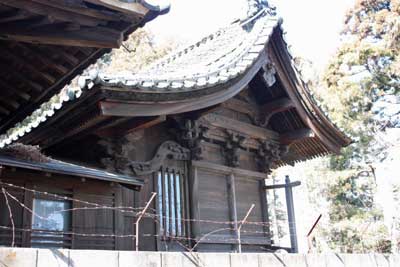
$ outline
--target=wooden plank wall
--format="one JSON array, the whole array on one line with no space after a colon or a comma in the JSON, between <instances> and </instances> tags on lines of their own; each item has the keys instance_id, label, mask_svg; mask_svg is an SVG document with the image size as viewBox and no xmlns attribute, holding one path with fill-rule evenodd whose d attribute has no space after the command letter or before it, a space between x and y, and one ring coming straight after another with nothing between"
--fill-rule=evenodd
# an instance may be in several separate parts
<instances>
[{"instance_id":1,"label":"wooden plank wall","mask_svg":"<svg viewBox=\"0 0 400 267\"><path fill-rule=\"evenodd\" d=\"M136 203L134 191L113 183L90 180L78 179L80 178L54 175L49 177L42 173L26 171L18 169L7 169L2 172L1 181L5 183L10 183L39 191L43 191L80 200L107 206L129 206L134 207ZM72 211L72 219L70 232L81 234L101 234L120 235L133 234L131 226L134 220L133 214L125 213L112 209L81 209ZM60 247L82 249L132 250L133 238L100 237L96 237L73 235L64 235L60 244L52 244L53 247ZM9 202L11 207L16 228L30 229L32 220L32 215L27 209L23 209L20 205L13 200L9 198ZM34 193L24 190L16 189L9 187L5 187L8 192L15 196L28 207L32 208ZM16 240L15 245L24 247L37 246L29 231L16 231ZM2 193L0 196L0 226L11 226L8 210ZM0 245L11 246L11 230L0 230ZM72 208L76 208L93 207L94 206L76 201L72 201ZM36 194L42 198L42 194Z\"/></svg>"}]
</instances>

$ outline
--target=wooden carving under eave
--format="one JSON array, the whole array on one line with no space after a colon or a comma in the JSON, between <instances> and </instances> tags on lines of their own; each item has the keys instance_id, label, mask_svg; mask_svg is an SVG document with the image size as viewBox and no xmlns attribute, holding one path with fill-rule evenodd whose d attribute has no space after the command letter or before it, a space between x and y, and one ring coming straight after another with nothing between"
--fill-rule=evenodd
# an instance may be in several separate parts
<instances>
[{"instance_id":1,"label":"wooden carving under eave","mask_svg":"<svg viewBox=\"0 0 400 267\"><path fill-rule=\"evenodd\" d=\"M201 142L205 139L205 135L209 128L203 125L197 123L193 120L186 119L181 123L180 128L180 132L178 136L179 141L190 150L192 160L202 160L202 153Z\"/></svg>"},{"instance_id":2,"label":"wooden carving under eave","mask_svg":"<svg viewBox=\"0 0 400 267\"><path fill-rule=\"evenodd\" d=\"M143 175L152 173L159 170L163 162L167 158L177 160L190 160L190 150L181 146L177 143L173 141L166 141L159 146L155 155L150 161L143 162L139 162L131 161L128 163L128 167L132 170L135 175Z\"/></svg>"},{"instance_id":3,"label":"wooden carving under eave","mask_svg":"<svg viewBox=\"0 0 400 267\"><path fill-rule=\"evenodd\" d=\"M229 166L234 167L238 167L239 165L239 150L244 148L243 144L245 140L245 136L239 134L229 130L226 130L227 138L227 140L225 144L224 142L223 150L222 152L226 160L226 164Z\"/></svg>"},{"instance_id":4,"label":"wooden carving under eave","mask_svg":"<svg viewBox=\"0 0 400 267\"><path fill-rule=\"evenodd\" d=\"M281 160L283 156L284 156L288 153L289 147L285 145L281 145L267 140L263 141L260 141L260 146L258 150L257 149L256 160L257 164L260 171L269 174L274 163L277 161Z\"/></svg>"}]
</instances>

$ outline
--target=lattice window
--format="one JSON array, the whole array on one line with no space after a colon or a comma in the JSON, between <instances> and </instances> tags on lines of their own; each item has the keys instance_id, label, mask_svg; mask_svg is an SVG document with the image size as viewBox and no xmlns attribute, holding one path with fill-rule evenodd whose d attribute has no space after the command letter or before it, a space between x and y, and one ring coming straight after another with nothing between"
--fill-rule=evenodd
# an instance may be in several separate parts
<instances>
[{"instance_id":1,"label":"lattice window","mask_svg":"<svg viewBox=\"0 0 400 267\"><path fill-rule=\"evenodd\" d=\"M171 168L162 168L156 173L158 195L157 200L157 209L160 225L160 235L167 237L185 237L187 228L185 219L187 218L185 207L186 209L186 192L185 188L186 178L184 171Z\"/></svg>"}]
</instances>

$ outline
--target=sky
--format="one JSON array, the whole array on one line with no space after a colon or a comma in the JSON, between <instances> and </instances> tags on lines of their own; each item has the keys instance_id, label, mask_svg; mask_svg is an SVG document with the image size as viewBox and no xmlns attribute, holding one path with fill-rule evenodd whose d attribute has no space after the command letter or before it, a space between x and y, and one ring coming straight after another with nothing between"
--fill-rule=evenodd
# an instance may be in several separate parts
<instances>
[{"instance_id":1,"label":"sky","mask_svg":"<svg viewBox=\"0 0 400 267\"><path fill-rule=\"evenodd\" d=\"M339 44L340 38L339 34L342 28L345 11L353 5L355 0L275 0L271 1L277 8L278 15L283 18L283 26L287 33L286 39L290 45L290 49L296 56L300 56L311 61L318 70L323 69L335 51ZM178 43L184 43L195 42L204 36L228 24L234 20L243 17L246 9L246 0L170 0L171 5L171 9L169 13L160 17L149 23L145 27L154 33L158 41L174 40Z\"/></svg>"}]
</instances>

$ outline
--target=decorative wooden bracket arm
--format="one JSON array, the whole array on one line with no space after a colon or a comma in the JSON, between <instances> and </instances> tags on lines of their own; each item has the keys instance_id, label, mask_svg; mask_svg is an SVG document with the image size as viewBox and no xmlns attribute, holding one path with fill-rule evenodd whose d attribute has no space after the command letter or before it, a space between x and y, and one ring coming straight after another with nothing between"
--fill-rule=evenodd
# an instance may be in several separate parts
<instances>
[{"instance_id":1,"label":"decorative wooden bracket arm","mask_svg":"<svg viewBox=\"0 0 400 267\"><path fill-rule=\"evenodd\" d=\"M284 97L277 99L267 103L263 105L260 109L260 113L258 118L257 119L258 124L263 127L266 127L269 123L269 122L273 115L274 115L278 113L283 112L295 107L293 102L287 97Z\"/></svg>"},{"instance_id":2,"label":"decorative wooden bracket arm","mask_svg":"<svg viewBox=\"0 0 400 267\"><path fill-rule=\"evenodd\" d=\"M163 162L166 158L178 160L190 160L191 153L189 149L183 147L177 143L173 141L166 141L160 145L157 150L154 157L149 161L144 162L140 162L132 161L128 163L128 165L134 173L136 175L143 175L152 173L159 170Z\"/></svg>"},{"instance_id":3,"label":"decorative wooden bracket arm","mask_svg":"<svg viewBox=\"0 0 400 267\"><path fill-rule=\"evenodd\" d=\"M226 164L229 166L234 167L238 167L239 165L239 149L244 149L243 145L246 139L245 136L239 134L230 130L225 130L227 137L226 141L222 149L222 153L226 160Z\"/></svg>"},{"instance_id":4,"label":"decorative wooden bracket arm","mask_svg":"<svg viewBox=\"0 0 400 267\"><path fill-rule=\"evenodd\" d=\"M256 157L256 162L260 171L264 172L268 174L270 173L274 163L280 160L287 154L289 150L288 146L279 144L269 141L260 141L260 146L257 152Z\"/></svg>"}]
</instances>

